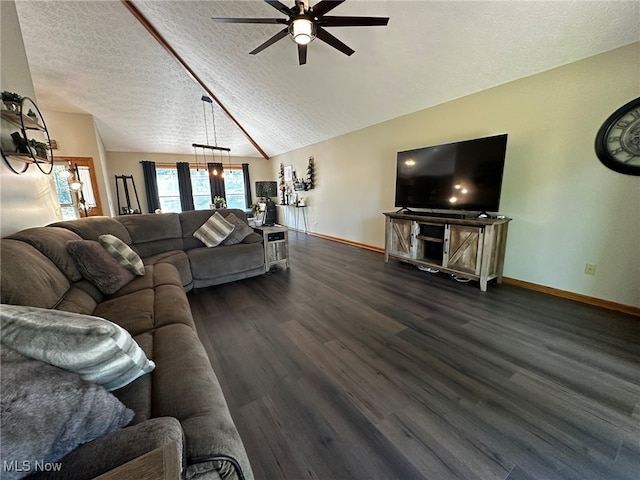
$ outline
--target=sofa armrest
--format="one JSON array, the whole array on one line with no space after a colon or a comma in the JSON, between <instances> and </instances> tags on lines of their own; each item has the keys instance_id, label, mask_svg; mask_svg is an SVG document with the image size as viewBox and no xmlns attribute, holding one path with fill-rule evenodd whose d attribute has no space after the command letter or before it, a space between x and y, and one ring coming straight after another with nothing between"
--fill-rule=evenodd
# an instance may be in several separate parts
<instances>
[{"instance_id":1,"label":"sofa armrest","mask_svg":"<svg viewBox=\"0 0 640 480\"><path fill-rule=\"evenodd\" d=\"M105 473L158 448L174 444L178 446L178 457L183 464L183 432L178 420L171 417L158 417L123 429L104 436L82 445L60 460L61 467L59 472L47 471L32 475L28 478L39 479L88 480Z\"/></svg>"},{"instance_id":2,"label":"sofa armrest","mask_svg":"<svg viewBox=\"0 0 640 480\"><path fill-rule=\"evenodd\" d=\"M166 445L134 459L94 479L99 480L146 479L171 480L181 480L182 465L179 453L178 445L174 443L170 445Z\"/></svg>"},{"instance_id":3,"label":"sofa armrest","mask_svg":"<svg viewBox=\"0 0 640 480\"><path fill-rule=\"evenodd\" d=\"M244 238L242 243L248 244L255 243L259 243L263 242L263 235L258 233L254 231L254 232Z\"/></svg>"}]
</instances>

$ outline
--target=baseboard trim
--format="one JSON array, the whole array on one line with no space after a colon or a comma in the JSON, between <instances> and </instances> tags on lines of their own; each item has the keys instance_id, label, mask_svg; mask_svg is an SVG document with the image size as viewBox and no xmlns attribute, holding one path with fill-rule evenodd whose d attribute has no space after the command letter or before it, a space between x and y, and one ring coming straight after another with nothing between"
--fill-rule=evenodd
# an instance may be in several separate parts
<instances>
[{"instance_id":1,"label":"baseboard trim","mask_svg":"<svg viewBox=\"0 0 640 480\"><path fill-rule=\"evenodd\" d=\"M349 245L369 250L374 251L378 253L384 253L384 248L377 247L370 245L362 243L352 241L340 238L313 232L307 232L309 235ZM297 230L302 232L302 230Z\"/></svg>"},{"instance_id":2,"label":"baseboard trim","mask_svg":"<svg viewBox=\"0 0 640 480\"><path fill-rule=\"evenodd\" d=\"M512 285L531 290L596 306L640 317L640 308L633 306L614 302L598 298L554 288L508 277L503 277L503 283ZM333 241L365 249L384 254L384 248L374 246L327 235L311 232L306 232L307 234ZM298 229L297 231L304 233L304 231ZM290 228L290 230L296 231L296 229Z\"/></svg>"},{"instance_id":3,"label":"baseboard trim","mask_svg":"<svg viewBox=\"0 0 640 480\"><path fill-rule=\"evenodd\" d=\"M640 316L640 308L585 295L558 289L508 277L503 277L503 283L512 285L531 290L592 305L637 316Z\"/></svg>"}]
</instances>

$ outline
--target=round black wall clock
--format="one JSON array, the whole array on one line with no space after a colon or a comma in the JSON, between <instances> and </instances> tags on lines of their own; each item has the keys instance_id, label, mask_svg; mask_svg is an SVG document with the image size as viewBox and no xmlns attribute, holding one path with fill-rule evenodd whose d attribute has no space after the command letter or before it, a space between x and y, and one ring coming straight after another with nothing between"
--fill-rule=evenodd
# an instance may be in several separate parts
<instances>
[{"instance_id":1,"label":"round black wall clock","mask_svg":"<svg viewBox=\"0 0 640 480\"><path fill-rule=\"evenodd\" d=\"M640 97L617 109L601 126L596 136L595 147L596 153L601 162L607 167L619 173L640 176Z\"/></svg>"}]
</instances>

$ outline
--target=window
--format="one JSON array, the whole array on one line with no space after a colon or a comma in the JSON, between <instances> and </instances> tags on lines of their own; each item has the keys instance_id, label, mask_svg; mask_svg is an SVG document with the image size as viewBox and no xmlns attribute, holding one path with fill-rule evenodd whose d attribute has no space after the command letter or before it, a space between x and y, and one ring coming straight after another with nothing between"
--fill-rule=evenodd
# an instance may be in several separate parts
<instances>
[{"instance_id":1,"label":"window","mask_svg":"<svg viewBox=\"0 0 640 480\"><path fill-rule=\"evenodd\" d=\"M245 200L245 193L244 176L241 169L233 169L229 170L227 168L224 172L225 191L228 208L246 209Z\"/></svg>"},{"instance_id":2,"label":"window","mask_svg":"<svg viewBox=\"0 0 640 480\"><path fill-rule=\"evenodd\" d=\"M166 165L156 167L157 182L161 208L162 212L181 212L181 208L177 170L175 166ZM227 167L224 171L224 177L227 207L245 210L245 189L243 172L241 168ZM191 166L190 171L194 204L195 210L202 210L209 209L212 201L208 172L206 168Z\"/></svg>"},{"instance_id":3,"label":"window","mask_svg":"<svg viewBox=\"0 0 640 480\"><path fill-rule=\"evenodd\" d=\"M212 200L208 172L206 168L194 169L196 168L190 168L190 172L195 210L200 210L209 209Z\"/></svg>"},{"instance_id":4,"label":"window","mask_svg":"<svg viewBox=\"0 0 640 480\"><path fill-rule=\"evenodd\" d=\"M160 203L161 212L181 212L181 206L179 194L179 187L176 166L172 167L160 167L156 168L156 173Z\"/></svg>"}]
</instances>

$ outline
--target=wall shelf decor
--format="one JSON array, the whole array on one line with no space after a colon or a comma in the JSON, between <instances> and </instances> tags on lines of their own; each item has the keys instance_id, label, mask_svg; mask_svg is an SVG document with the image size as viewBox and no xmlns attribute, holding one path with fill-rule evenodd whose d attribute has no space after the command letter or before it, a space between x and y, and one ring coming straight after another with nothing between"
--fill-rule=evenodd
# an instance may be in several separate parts
<instances>
[{"instance_id":1,"label":"wall shelf decor","mask_svg":"<svg viewBox=\"0 0 640 480\"><path fill-rule=\"evenodd\" d=\"M35 102L28 97L22 97L19 102L9 101L3 101L0 118L18 130L10 134L15 151L13 151L0 147L0 154L11 171L17 174L24 173L31 164L35 164L41 172L47 175L51 174L53 169L53 156L49 134L43 117Z\"/></svg>"},{"instance_id":2,"label":"wall shelf decor","mask_svg":"<svg viewBox=\"0 0 640 480\"><path fill-rule=\"evenodd\" d=\"M310 190L314 188L315 178L315 170L314 159L313 157L309 157L308 161L307 172L307 177L305 183L305 190Z\"/></svg>"}]
</instances>

